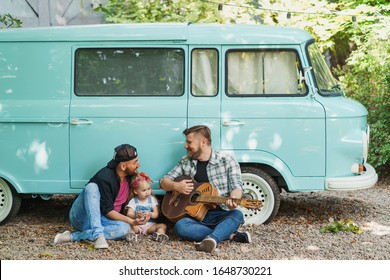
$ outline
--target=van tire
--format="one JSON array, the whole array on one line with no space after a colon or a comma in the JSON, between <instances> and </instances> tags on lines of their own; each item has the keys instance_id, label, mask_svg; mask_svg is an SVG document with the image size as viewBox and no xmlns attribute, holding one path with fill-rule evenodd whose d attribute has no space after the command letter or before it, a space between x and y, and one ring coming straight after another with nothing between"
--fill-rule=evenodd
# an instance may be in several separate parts
<instances>
[{"instance_id":1,"label":"van tire","mask_svg":"<svg viewBox=\"0 0 390 280\"><path fill-rule=\"evenodd\" d=\"M13 219L17 214L20 208L21 204L21 198L16 192L7 182L0 178L0 225L1 225Z\"/></svg>"},{"instance_id":2,"label":"van tire","mask_svg":"<svg viewBox=\"0 0 390 280\"><path fill-rule=\"evenodd\" d=\"M280 204L280 190L274 178L262 170L258 168L250 166L245 166L241 168L244 193L243 197L249 199L256 199L262 201L263 205L260 210L251 210L240 207L240 210L244 213L245 224L267 224L271 222L278 213Z\"/></svg>"}]
</instances>

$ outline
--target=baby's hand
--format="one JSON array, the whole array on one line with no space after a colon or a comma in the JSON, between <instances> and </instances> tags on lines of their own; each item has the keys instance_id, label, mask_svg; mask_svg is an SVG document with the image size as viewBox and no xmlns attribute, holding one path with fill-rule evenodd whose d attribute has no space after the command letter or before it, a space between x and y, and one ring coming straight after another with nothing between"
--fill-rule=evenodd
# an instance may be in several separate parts
<instances>
[{"instance_id":1,"label":"baby's hand","mask_svg":"<svg viewBox=\"0 0 390 280\"><path fill-rule=\"evenodd\" d=\"M136 220L139 221L144 221L146 218L146 213L141 211L137 211L136 216Z\"/></svg>"},{"instance_id":2,"label":"baby's hand","mask_svg":"<svg viewBox=\"0 0 390 280\"><path fill-rule=\"evenodd\" d=\"M152 213L150 212L146 212L144 213L145 215L145 219L148 221L151 217Z\"/></svg>"}]
</instances>

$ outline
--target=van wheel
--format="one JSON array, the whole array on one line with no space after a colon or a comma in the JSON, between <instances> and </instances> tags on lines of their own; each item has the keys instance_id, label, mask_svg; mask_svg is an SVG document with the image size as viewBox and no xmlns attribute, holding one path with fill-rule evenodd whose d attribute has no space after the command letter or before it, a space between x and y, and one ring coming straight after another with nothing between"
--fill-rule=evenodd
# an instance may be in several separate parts
<instances>
[{"instance_id":1,"label":"van wheel","mask_svg":"<svg viewBox=\"0 0 390 280\"><path fill-rule=\"evenodd\" d=\"M251 210L240 207L240 210L244 213L245 224L266 224L272 221L278 212L280 204L280 191L274 179L268 174L259 168L247 166L248 167L242 167L242 177L244 192L244 198L249 199L254 199L262 201L263 205L259 210Z\"/></svg>"},{"instance_id":2,"label":"van wheel","mask_svg":"<svg viewBox=\"0 0 390 280\"><path fill-rule=\"evenodd\" d=\"M14 218L18 212L21 205L21 198L4 180L0 178L0 225L1 225Z\"/></svg>"}]
</instances>

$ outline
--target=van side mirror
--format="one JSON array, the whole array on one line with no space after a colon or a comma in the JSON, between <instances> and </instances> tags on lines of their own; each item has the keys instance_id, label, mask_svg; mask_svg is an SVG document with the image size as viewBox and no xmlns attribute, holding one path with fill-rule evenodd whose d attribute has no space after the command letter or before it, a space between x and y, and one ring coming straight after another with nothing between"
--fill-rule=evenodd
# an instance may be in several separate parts
<instances>
[{"instance_id":1,"label":"van side mirror","mask_svg":"<svg viewBox=\"0 0 390 280\"><path fill-rule=\"evenodd\" d=\"M298 76L299 82L298 82L300 86L302 84L305 79L304 75L302 74L302 70L299 70Z\"/></svg>"},{"instance_id":2,"label":"van side mirror","mask_svg":"<svg viewBox=\"0 0 390 280\"><path fill-rule=\"evenodd\" d=\"M304 93L306 91L305 78L305 77L302 70L301 69L297 69L297 75L298 89L298 93Z\"/></svg>"},{"instance_id":3,"label":"van side mirror","mask_svg":"<svg viewBox=\"0 0 390 280\"><path fill-rule=\"evenodd\" d=\"M303 77L306 82L306 83L310 90L311 88L311 94L310 92L311 97L313 97L317 94L318 90L315 86L311 84L309 77L309 72L314 68L310 67L304 67L304 77Z\"/></svg>"}]
</instances>

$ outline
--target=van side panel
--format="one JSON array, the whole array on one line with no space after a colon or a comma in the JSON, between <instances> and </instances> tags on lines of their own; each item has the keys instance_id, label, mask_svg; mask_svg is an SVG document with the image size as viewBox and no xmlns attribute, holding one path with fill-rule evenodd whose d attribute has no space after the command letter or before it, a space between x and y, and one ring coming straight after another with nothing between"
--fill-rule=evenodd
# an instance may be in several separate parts
<instances>
[{"instance_id":1,"label":"van side panel","mask_svg":"<svg viewBox=\"0 0 390 280\"><path fill-rule=\"evenodd\" d=\"M181 133L186 127L186 96L170 97L112 97L104 98L82 97L73 96L71 114L71 120L83 120L91 122L86 124L71 125L70 133L72 188L83 188L85 184L94 173L105 165L113 155L113 148L124 143L128 143L136 147L139 153L140 171L147 172L154 182L153 187L155 191L160 191L158 184L159 179L173 167L185 152L184 145L184 138Z\"/></svg>"},{"instance_id":2,"label":"van side panel","mask_svg":"<svg viewBox=\"0 0 390 280\"><path fill-rule=\"evenodd\" d=\"M18 192L25 193L61 193L69 191L69 152L68 123L69 101L70 71L70 47L64 43L47 42L43 44L38 42L31 43L23 42L1 42L0 48L0 176L8 179Z\"/></svg>"},{"instance_id":3,"label":"van side panel","mask_svg":"<svg viewBox=\"0 0 390 280\"><path fill-rule=\"evenodd\" d=\"M308 177L302 176L292 176L290 168L286 164L273 154L266 151L258 151L252 150L251 152L250 163L261 163L262 165L270 167L276 170L281 176L284 179L289 191L294 192L322 191L324 190L324 185L325 177L319 176ZM248 159L248 151L242 150L224 150L227 152L234 154L235 158L242 164L247 165Z\"/></svg>"},{"instance_id":4,"label":"van side panel","mask_svg":"<svg viewBox=\"0 0 390 280\"><path fill-rule=\"evenodd\" d=\"M323 107L320 104L305 97L283 98L251 98L241 99L229 97L225 97L222 102L224 119L222 121L222 139L221 143L223 149L231 149L248 150L247 155L242 158L243 162L257 162L252 156L253 151L263 151L271 154L277 159L284 162L290 169L293 176L325 176L325 123ZM237 125L226 125L227 122L234 123L236 121Z\"/></svg>"},{"instance_id":5,"label":"van side panel","mask_svg":"<svg viewBox=\"0 0 390 280\"><path fill-rule=\"evenodd\" d=\"M327 120L327 135L326 137L328 149L327 154L327 177L333 178L338 177L355 176L351 170L352 165L359 163L361 164L365 163L366 158L363 157L364 152L364 148L367 126L367 111L365 107L354 100L343 97L332 97L332 99L321 97L317 98L324 106L326 110Z\"/></svg>"}]
</instances>

